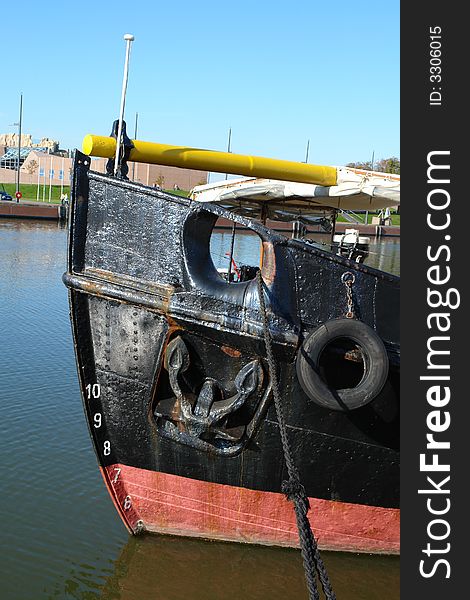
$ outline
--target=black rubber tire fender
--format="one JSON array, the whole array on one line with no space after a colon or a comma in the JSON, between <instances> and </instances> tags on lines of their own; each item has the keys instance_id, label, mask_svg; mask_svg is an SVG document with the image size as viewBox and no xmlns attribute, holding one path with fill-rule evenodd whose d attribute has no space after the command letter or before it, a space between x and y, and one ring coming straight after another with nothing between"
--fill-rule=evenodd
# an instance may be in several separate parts
<instances>
[{"instance_id":1,"label":"black rubber tire fender","mask_svg":"<svg viewBox=\"0 0 470 600\"><path fill-rule=\"evenodd\" d=\"M308 398L317 404L330 410L349 411L365 406L373 400L381 391L388 377L389 365L387 352L381 339L371 327L360 321L353 319L340 318L327 321L318 327L308 335L298 352L296 362L297 375L301 386ZM330 387L321 377L319 373L319 361L322 353L327 345L338 338L345 338L353 341L360 347L363 358L364 372L361 380L356 387L336 390Z\"/></svg>"}]
</instances>

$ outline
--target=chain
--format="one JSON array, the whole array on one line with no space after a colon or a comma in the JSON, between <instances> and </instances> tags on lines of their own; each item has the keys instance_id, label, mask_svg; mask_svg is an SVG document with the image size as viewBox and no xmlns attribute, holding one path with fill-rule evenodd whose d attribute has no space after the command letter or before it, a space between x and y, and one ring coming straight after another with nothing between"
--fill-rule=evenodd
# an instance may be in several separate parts
<instances>
[{"instance_id":1,"label":"chain","mask_svg":"<svg viewBox=\"0 0 470 600\"><path fill-rule=\"evenodd\" d=\"M348 271L341 276L341 280L344 284L346 286L347 306L346 318L350 319L354 318L354 311L353 300L352 287L355 281L355 275Z\"/></svg>"}]
</instances>

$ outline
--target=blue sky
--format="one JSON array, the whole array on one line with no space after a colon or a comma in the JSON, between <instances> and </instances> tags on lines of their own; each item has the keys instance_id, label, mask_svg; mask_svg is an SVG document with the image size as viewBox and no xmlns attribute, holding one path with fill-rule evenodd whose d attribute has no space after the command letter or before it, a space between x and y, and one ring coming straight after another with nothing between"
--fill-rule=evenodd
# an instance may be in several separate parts
<instances>
[{"instance_id":1,"label":"blue sky","mask_svg":"<svg viewBox=\"0 0 470 600\"><path fill-rule=\"evenodd\" d=\"M232 130L232 152L303 161L307 142L310 138L309 163L338 165L361 160L399 156L399 2L379 3L370 1L313 1L239 0L233 3L179 0L171 2L131 1L67 3L51 0L38 3L25 0L20 3L5 3L2 8L3 32L8 31L8 44L3 44L1 67L0 133L18 131L10 125L18 120L19 93L24 92L23 131L37 138L48 136L58 140L63 148L80 147L85 133L108 135L114 118L118 116L125 49L123 33L134 33L125 117L133 137L135 113L139 112L139 140L226 150L229 126Z\"/></svg>"}]
</instances>

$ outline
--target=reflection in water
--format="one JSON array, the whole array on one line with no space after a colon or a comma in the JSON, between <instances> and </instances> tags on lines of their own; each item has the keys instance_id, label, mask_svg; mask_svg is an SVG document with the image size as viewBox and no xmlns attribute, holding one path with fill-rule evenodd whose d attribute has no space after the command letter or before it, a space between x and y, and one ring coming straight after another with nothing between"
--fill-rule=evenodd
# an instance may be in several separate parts
<instances>
[{"instance_id":1,"label":"reflection in water","mask_svg":"<svg viewBox=\"0 0 470 600\"><path fill-rule=\"evenodd\" d=\"M0 550L2 600L80 599L125 600L274 599L296 600L306 597L300 556L296 551L164 537L129 538L115 511L98 471L82 409L76 374L68 313L67 292L60 278L65 269L66 231L54 222L0 220L0 311L1 315L0 410L0 434L2 442L2 544ZM398 558L327 553L326 561L339 600L395 600L398 596ZM248 236L237 236L238 251L258 261L258 243ZM213 240L223 257L229 246L230 232L215 235ZM399 252L399 241L394 241L394 249Z\"/></svg>"},{"instance_id":2,"label":"reflection in water","mask_svg":"<svg viewBox=\"0 0 470 600\"><path fill-rule=\"evenodd\" d=\"M167 600L201 600L208 599L239 600L243 598L254 600L291 599L307 598L301 558L298 552L288 549L236 545L179 538L147 537L130 539L116 562L114 574L107 580L100 598L104 600L119 598L123 600L140 600L144 598L161 598ZM332 553L325 553L325 561L338 599L349 598L354 599L385 600L398 598L398 557L373 557Z\"/></svg>"},{"instance_id":3,"label":"reflection in water","mask_svg":"<svg viewBox=\"0 0 470 600\"><path fill-rule=\"evenodd\" d=\"M65 581L49 597L106 600L140 600L157 598L163 600L301 600L307 597L301 557L296 550L224 543L163 536L130 537L114 564L113 572L101 573L104 582L97 582L95 569L88 565L74 565ZM399 558L338 553L322 553L338 600L396 600L399 596Z\"/></svg>"}]
</instances>

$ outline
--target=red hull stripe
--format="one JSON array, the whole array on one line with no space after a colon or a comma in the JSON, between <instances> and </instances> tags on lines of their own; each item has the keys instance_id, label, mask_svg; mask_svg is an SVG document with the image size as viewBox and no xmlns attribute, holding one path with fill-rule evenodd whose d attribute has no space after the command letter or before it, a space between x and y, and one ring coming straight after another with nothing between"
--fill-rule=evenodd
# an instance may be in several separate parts
<instances>
[{"instance_id":1,"label":"red hull stripe","mask_svg":"<svg viewBox=\"0 0 470 600\"><path fill-rule=\"evenodd\" d=\"M178 535L251 543L294 547L298 546L298 535L293 507L283 494L253 490L208 482L116 464L103 469L103 476L118 510L127 526L134 532L141 524L146 531ZM311 509L308 515L321 548L332 550L398 554L399 550L399 510L310 498Z\"/></svg>"}]
</instances>

